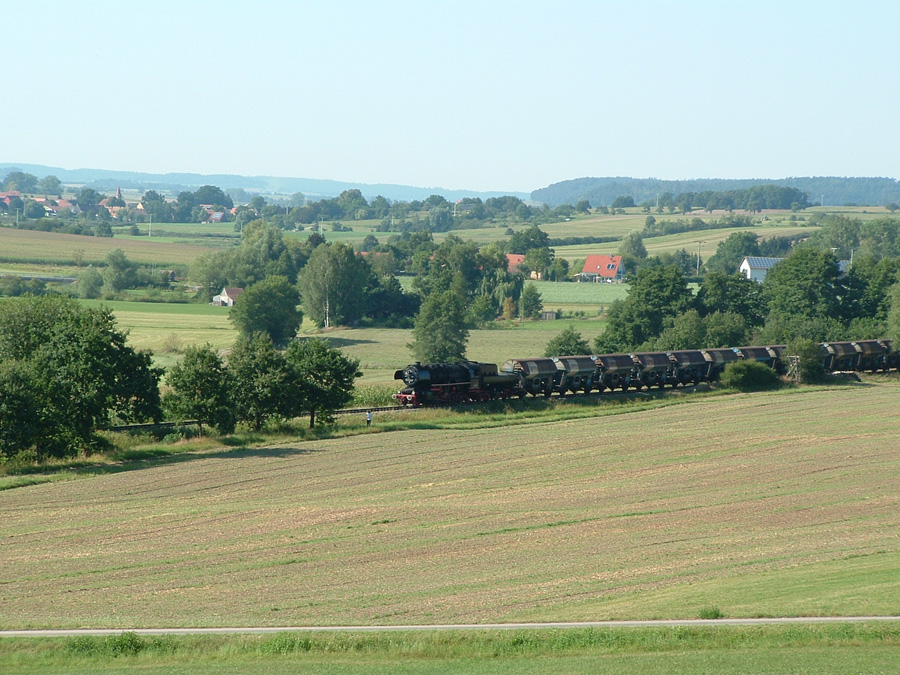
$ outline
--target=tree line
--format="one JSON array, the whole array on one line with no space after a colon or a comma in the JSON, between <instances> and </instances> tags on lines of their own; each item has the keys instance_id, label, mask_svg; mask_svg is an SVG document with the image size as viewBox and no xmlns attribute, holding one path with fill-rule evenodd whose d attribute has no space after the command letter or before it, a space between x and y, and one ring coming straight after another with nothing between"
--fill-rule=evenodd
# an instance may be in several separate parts
<instances>
[{"instance_id":1,"label":"tree line","mask_svg":"<svg viewBox=\"0 0 900 675\"><path fill-rule=\"evenodd\" d=\"M39 461L106 449L106 441L99 432L117 423L191 419L229 434L239 422L258 430L268 423L309 414L311 427L351 401L355 377L360 376L358 360L346 357L321 338L294 340L282 351L265 332L240 336L226 361L208 345L186 348L184 359L169 370L161 396L162 369L152 365L151 353L132 349L108 309L90 309L63 295L28 296L0 302L0 462L12 459Z\"/></svg>"}]
</instances>

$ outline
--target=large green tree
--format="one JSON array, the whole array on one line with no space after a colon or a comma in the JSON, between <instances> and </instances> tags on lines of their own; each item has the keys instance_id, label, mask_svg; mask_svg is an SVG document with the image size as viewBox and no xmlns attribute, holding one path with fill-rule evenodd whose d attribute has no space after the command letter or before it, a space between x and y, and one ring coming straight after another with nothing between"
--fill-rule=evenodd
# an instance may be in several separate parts
<instances>
[{"instance_id":1,"label":"large green tree","mask_svg":"<svg viewBox=\"0 0 900 675\"><path fill-rule=\"evenodd\" d=\"M228 371L232 386L232 399L236 421L247 422L254 430L258 430L271 420L295 417L303 397L282 352L278 351L269 336L264 333L256 333L251 336L242 336L236 342L228 361Z\"/></svg>"},{"instance_id":2,"label":"large green tree","mask_svg":"<svg viewBox=\"0 0 900 675\"><path fill-rule=\"evenodd\" d=\"M338 243L316 247L312 252L301 276L300 282L306 313L319 327L328 327L336 325L354 325L365 315L367 290L371 283L371 269L363 257L355 253L352 247L345 244Z\"/></svg>"},{"instance_id":3,"label":"large green tree","mask_svg":"<svg viewBox=\"0 0 900 675\"><path fill-rule=\"evenodd\" d=\"M837 262L831 252L803 246L787 258L776 265L769 271L763 284L764 293L768 302L770 314L786 317L796 316L837 318L841 312L841 297L844 291Z\"/></svg>"},{"instance_id":4,"label":"large green tree","mask_svg":"<svg viewBox=\"0 0 900 675\"><path fill-rule=\"evenodd\" d=\"M746 231L742 232L735 232L717 245L715 254L706 261L706 268L712 272L717 272L727 275L731 275L736 273L744 257L749 256L760 256L760 247L758 241L758 236L753 232Z\"/></svg>"},{"instance_id":5,"label":"large green tree","mask_svg":"<svg viewBox=\"0 0 900 675\"><path fill-rule=\"evenodd\" d=\"M539 318L543 309L542 297L534 283L529 283L524 286L521 294L519 303L521 316L526 319L535 319Z\"/></svg>"},{"instance_id":6,"label":"large green tree","mask_svg":"<svg viewBox=\"0 0 900 675\"><path fill-rule=\"evenodd\" d=\"M754 326L763 324L767 311L762 285L737 273L727 274L720 272L709 272L704 278L697 295L698 308L703 316L719 312L729 312L739 314L745 318L747 325Z\"/></svg>"},{"instance_id":7,"label":"large green tree","mask_svg":"<svg viewBox=\"0 0 900 675\"><path fill-rule=\"evenodd\" d=\"M195 204L204 204L216 206L222 206L230 210L234 205L232 199L222 191L220 187L209 185L204 185L197 189L194 193L193 199Z\"/></svg>"},{"instance_id":8,"label":"large green tree","mask_svg":"<svg viewBox=\"0 0 900 675\"><path fill-rule=\"evenodd\" d=\"M353 398L355 379L361 375L358 359L347 357L340 350L330 347L325 339L312 338L292 341L284 355L295 381L295 388L301 393L302 399L300 406L310 417L310 428L314 427L318 416L319 420L331 421L333 412L347 405Z\"/></svg>"},{"instance_id":9,"label":"large green tree","mask_svg":"<svg viewBox=\"0 0 900 675\"><path fill-rule=\"evenodd\" d=\"M32 193L37 189L38 183L37 177L32 174L19 171L12 171L7 174L2 183L2 189L5 191L18 191L26 193Z\"/></svg>"},{"instance_id":10,"label":"large green tree","mask_svg":"<svg viewBox=\"0 0 900 675\"><path fill-rule=\"evenodd\" d=\"M38 458L73 455L79 451L89 452L99 443L94 431L108 427L115 418L128 422L158 419L161 415L158 382L161 370L152 366L149 353L137 352L126 344L126 335L117 329L110 310L85 308L73 299L57 296L19 298L0 303L0 362L5 364L7 381L20 384L26 380L32 393L30 403L18 398L0 404L0 409L11 410L26 404L34 408L33 432L25 442L19 436L20 450L33 450ZM8 418L0 423L0 435L9 433L10 425L21 423L20 419ZM21 387L11 387L12 392L22 392Z\"/></svg>"},{"instance_id":11,"label":"large green tree","mask_svg":"<svg viewBox=\"0 0 900 675\"><path fill-rule=\"evenodd\" d=\"M642 268L636 275L625 300L614 302L609 310L607 327L603 334L596 339L595 345L598 352L610 352L630 350L659 335L663 329L666 317L674 317L690 308L693 298L684 276L676 266L654 266Z\"/></svg>"},{"instance_id":12,"label":"large green tree","mask_svg":"<svg viewBox=\"0 0 900 675\"><path fill-rule=\"evenodd\" d=\"M508 253L517 254L524 254L533 249L548 248L549 238L548 234L536 226L531 226L521 230L517 231L513 233L507 243L506 249Z\"/></svg>"},{"instance_id":13,"label":"large green tree","mask_svg":"<svg viewBox=\"0 0 900 675\"><path fill-rule=\"evenodd\" d=\"M202 346L191 346L186 349L183 359L169 369L166 380L170 390L163 399L163 405L170 417L181 420L196 419L202 432L203 424L215 426L221 433L229 433L233 430L235 421L231 403L231 387L230 374L218 353L207 343Z\"/></svg>"},{"instance_id":14,"label":"large green tree","mask_svg":"<svg viewBox=\"0 0 900 675\"><path fill-rule=\"evenodd\" d=\"M408 345L417 360L423 362L453 362L465 359L466 347L469 333L466 321L465 306L457 293L448 290L440 293L433 293L425 299L416 318L413 331L414 341Z\"/></svg>"},{"instance_id":15,"label":"large green tree","mask_svg":"<svg viewBox=\"0 0 900 675\"><path fill-rule=\"evenodd\" d=\"M282 345L295 336L302 320L302 313L298 307L300 300L298 289L284 276L271 276L251 286L241 294L230 311L229 318L242 335L246 337L258 332L262 332L269 336L276 345Z\"/></svg>"},{"instance_id":16,"label":"large green tree","mask_svg":"<svg viewBox=\"0 0 900 675\"><path fill-rule=\"evenodd\" d=\"M136 277L136 266L128 260L126 255L121 248L117 248L108 252L106 256L106 265L102 273L104 284L107 288L113 292L118 292L134 286Z\"/></svg>"}]
</instances>

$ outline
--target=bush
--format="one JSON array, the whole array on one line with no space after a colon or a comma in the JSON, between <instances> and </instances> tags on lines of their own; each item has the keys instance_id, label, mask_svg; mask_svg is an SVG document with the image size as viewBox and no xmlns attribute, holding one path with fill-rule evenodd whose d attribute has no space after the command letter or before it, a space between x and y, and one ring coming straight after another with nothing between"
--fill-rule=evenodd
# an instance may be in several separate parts
<instances>
[{"instance_id":1,"label":"bush","mask_svg":"<svg viewBox=\"0 0 900 675\"><path fill-rule=\"evenodd\" d=\"M706 620L712 620L724 618L724 614L716 605L711 607L707 607L700 610L699 615L700 618Z\"/></svg>"},{"instance_id":2,"label":"bush","mask_svg":"<svg viewBox=\"0 0 900 675\"><path fill-rule=\"evenodd\" d=\"M798 356L800 360L799 365L799 378L801 383L815 383L825 381L825 372L819 343L805 338L796 338L787 344L787 354Z\"/></svg>"},{"instance_id":3,"label":"bush","mask_svg":"<svg viewBox=\"0 0 900 675\"><path fill-rule=\"evenodd\" d=\"M110 635L106 640L106 649L107 653L115 657L122 656L134 655L146 648L146 644L144 640L134 632L124 632L117 635Z\"/></svg>"},{"instance_id":4,"label":"bush","mask_svg":"<svg viewBox=\"0 0 900 675\"><path fill-rule=\"evenodd\" d=\"M751 391L760 391L776 389L781 386L781 381L776 372L764 364L752 361L737 361L727 365L721 377L722 385L744 392Z\"/></svg>"}]
</instances>

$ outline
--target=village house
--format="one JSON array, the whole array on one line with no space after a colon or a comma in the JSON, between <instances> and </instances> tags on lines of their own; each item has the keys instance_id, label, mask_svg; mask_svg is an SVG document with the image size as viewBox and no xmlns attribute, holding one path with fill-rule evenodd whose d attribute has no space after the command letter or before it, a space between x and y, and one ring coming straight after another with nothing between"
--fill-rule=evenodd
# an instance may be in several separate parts
<instances>
[{"instance_id":1,"label":"village house","mask_svg":"<svg viewBox=\"0 0 900 675\"><path fill-rule=\"evenodd\" d=\"M755 257L745 257L739 267L739 272L748 279L762 283L765 279L769 270L776 264L785 259L783 258ZM847 260L838 260L838 267L841 275L847 274L851 266L851 261Z\"/></svg>"},{"instance_id":2,"label":"village house","mask_svg":"<svg viewBox=\"0 0 900 675\"><path fill-rule=\"evenodd\" d=\"M619 283L623 282L625 277L625 272L622 263L622 257L618 255L606 255L596 254L588 256L581 272L576 275L578 281L596 282Z\"/></svg>"},{"instance_id":3,"label":"village house","mask_svg":"<svg viewBox=\"0 0 900 675\"><path fill-rule=\"evenodd\" d=\"M739 267L739 272L748 279L756 281L760 283L764 281L768 272L774 265L783 260L783 258L757 257L745 257Z\"/></svg>"},{"instance_id":4,"label":"village house","mask_svg":"<svg viewBox=\"0 0 900 675\"><path fill-rule=\"evenodd\" d=\"M510 254L506 254L507 262L507 271L512 274L519 273L519 265L524 262L525 257L524 254Z\"/></svg>"}]
</instances>

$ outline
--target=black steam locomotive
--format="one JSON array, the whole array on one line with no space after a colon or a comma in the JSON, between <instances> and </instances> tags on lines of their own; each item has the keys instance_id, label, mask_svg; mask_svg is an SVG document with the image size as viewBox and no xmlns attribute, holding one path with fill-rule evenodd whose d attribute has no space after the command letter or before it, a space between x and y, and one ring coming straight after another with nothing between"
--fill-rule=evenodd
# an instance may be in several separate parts
<instances>
[{"instance_id":1,"label":"black steam locomotive","mask_svg":"<svg viewBox=\"0 0 900 675\"><path fill-rule=\"evenodd\" d=\"M790 360L784 345L774 345L680 351L523 358L508 359L499 369L495 364L469 361L454 363L411 364L395 373L394 377L406 385L392 397L402 405L421 406L507 399L517 397L613 390L642 389L646 387L682 386L717 380L728 364L741 360L763 363L784 375ZM893 351L890 340L859 340L861 341L820 343L818 356L825 372L860 371L874 372L900 368L900 353Z\"/></svg>"}]
</instances>

